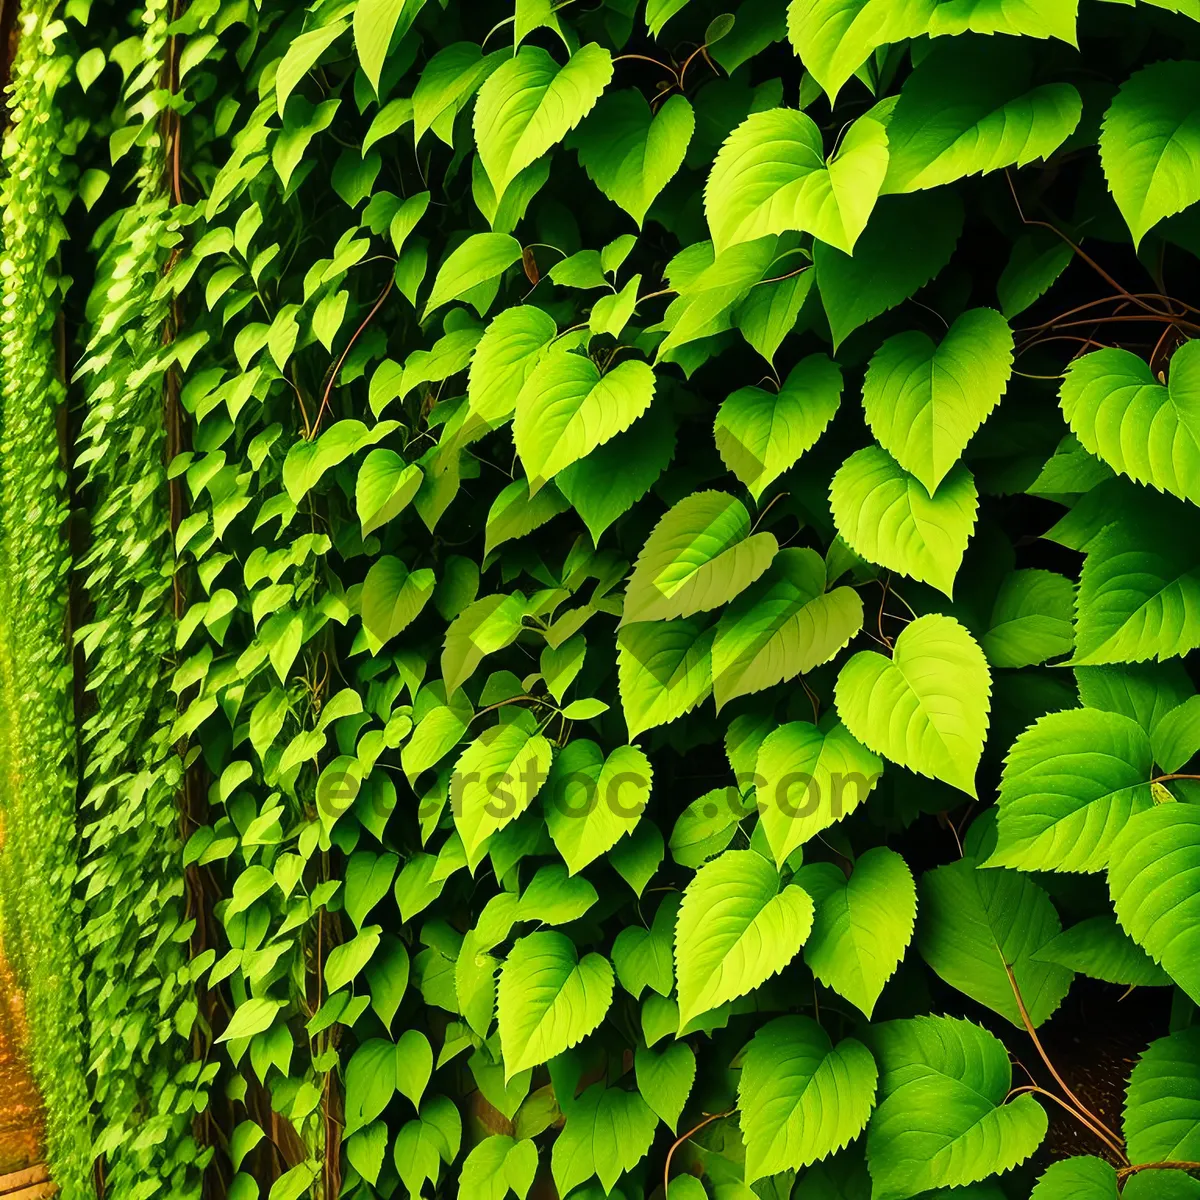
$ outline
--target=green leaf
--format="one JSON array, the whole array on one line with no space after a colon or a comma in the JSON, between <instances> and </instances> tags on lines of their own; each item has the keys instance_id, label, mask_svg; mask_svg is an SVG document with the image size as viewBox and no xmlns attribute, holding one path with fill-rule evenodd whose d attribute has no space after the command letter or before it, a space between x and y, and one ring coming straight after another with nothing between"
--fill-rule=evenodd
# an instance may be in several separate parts
<instances>
[{"instance_id":1,"label":"green leaf","mask_svg":"<svg viewBox=\"0 0 1200 1200\"><path fill-rule=\"evenodd\" d=\"M937 6L933 0L901 0L897 3L880 0L791 0L788 9L788 35L796 53L833 103L842 87L879 47L917 37L922 33Z\"/></svg>"},{"instance_id":2,"label":"green leaf","mask_svg":"<svg viewBox=\"0 0 1200 1200\"><path fill-rule=\"evenodd\" d=\"M546 51L526 44L491 74L481 87L475 108L474 131L479 153L498 200L516 175L565 137L590 111L611 79L613 67L610 51L592 42L576 51L561 69Z\"/></svg>"},{"instance_id":3,"label":"green leaf","mask_svg":"<svg viewBox=\"0 0 1200 1200\"><path fill-rule=\"evenodd\" d=\"M662 863L665 850L662 835L657 826L651 822L640 822L628 839L623 839L608 854L609 862L639 898Z\"/></svg>"},{"instance_id":4,"label":"green leaf","mask_svg":"<svg viewBox=\"0 0 1200 1200\"><path fill-rule=\"evenodd\" d=\"M1073 614L1075 586L1067 577L1049 571L1026 569L1012 572L1006 576L997 593L988 628L979 641L992 667L1019 668L1037 664L1070 653L1074 645Z\"/></svg>"},{"instance_id":5,"label":"green leaf","mask_svg":"<svg viewBox=\"0 0 1200 1200\"><path fill-rule=\"evenodd\" d=\"M848 1037L835 1045L819 1023L804 1016L787 1016L775 1019L759 1029L746 1050L738 1095L746 1157L745 1178L748 1185L765 1176L802 1169L849 1144L865 1128L874 1103L878 1072L872 1055L860 1041Z\"/></svg>"},{"instance_id":6,"label":"green leaf","mask_svg":"<svg viewBox=\"0 0 1200 1200\"><path fill-rule=\"evenodd\" d=\"M398 32L402 37L423 6L424 0L358 0L354 12L354 39L361 67L377 93L381 74L392 39Z\"/></svg>"},{"instance_id":7,"label":"green leaf","mask_svg":"<svg viewBox=\"0 0 1200 1200\"><path fill-rule=\"evenodd\" d=\"M1200 808L1187 804L1167 802L1132 817L1111 847L1108 883L1118 921L1126 933L1145 950L1193 1000L1200 1003Z\"/></svg>"},{"instance_id":8,"label":"green leaf","mask_svg":"<svg viewBox=\"0 0 1200 1200\"><path fill-rule=\"evenodd\" d=\"M642 226L647 210L681 167L696 124L691 104L680 94L671 95L653 116L640 90L628 89L608 94L602 98L573 138L582 167L600 190Z\"/></svg>"},{"instance_id":9,"label":"green leaf","mask_svg":"<svg viewBox=\"0 0 1200 1200\"><path fill-rule=\"evenodd\" d=\"M800 868L795 879L813 898L815 907L814 926L804 949L804 958L816 978L855 1005L869 1018L887 981L894 974L912 938L917 908L916 884L902 856L884 847L874 847L856 859L849 879L837 865L817 862Z\"/></svg>"},{"instance_id":10,"label":"green leaf","mask_svg":"<svg viewBox=\"0 0 1200 1200\"><path fill-rule=\"evenodd\" d=\"M1029 307L1049 289L1071 262L1075 253L1071 245L1050 231L1036 229L1015 239L1008 262L997 283L997 296L1003 316L1010 321Z\"/></svg>"},{"instance_id":11,"label":"green leaf","mask_svg":"<svg viewBox=\"0 0 1200 1200\"><path fill-rule=\"evenodd\" d=\"M359 471L356 483L355 501L363 537L386 524L406 508L420 487L423 478L421 470L416 464L406 463L401 456L390 450L379 448L371 450Z\"/></svg>"},{"instance_id":12,"label":"green leaf","mask_svg":"<svg viewBox=\"0 0 1200 1200\"><path fill-rule=\"evenodd\" d=\"M631 741L645 730L674 721L697 706L712 690L712 670L711 651L714 631L691 619L655 621L625 626L618 631L618 664L620 697Z\"/></svg>"},{"instance_id":13,"label":"green leaf","mask_svg":"<svg viewBox=\"0 0 1200 1200\"><path fill-rule=\"evenodd\" d=\"M520 242L505 233L478 233L470 236L449 255L439 270L423 314L423 320L438 308L451 301L462 297L472 289L497 277L522 258Z\"/></svg>"},{"instance_id":14,"label":"green leaf","mask_svg":"<svg viewBox=\"0 0 1200 1200\"><path fill-rule=\"evenodd\" d=\"M712 653L714 693L718 710L738 696L756 692L808 672L833 658L863 626L863 605L857 593L851 587L838 587L827 593L825 563L813 549L781 549L761 578L727 606L717 626Z\"/></svg>"},{"instance_id":15,"label":"green leaf","mask_svg":"<svg viewBox=\"0 0 1200 1200\"><path fill-rule=\"evenodd\" d=\"M664 406L652 407L623 433L619 434L558 474L554 482L571 503L597 545L604 531L646 494L672 461L676 447L674 425Z\"/></svg>"},{"instance_id":16,"label":"green leaf","mask_svg":"<svg viewBox=\"0 0 1200 1200\"><path fill-rule=\"evenodd\" d=\"M625 596L621 625L649 621L664 621L713 609L731 600L764 573L779 549L775 537L768 533L753 533L748 513L742 503L720 491L702 491L685 497L660 519L639 554Z\"/></svg>"},{"instance_id":17,"label":"green leaf","mask_svg":"<svg viewBox=\"0 0 1200 1200\"><path fill-rule=\"evenodd\" d=\"M350 940L340 944L330 951L325 963L324 973L326 986L331 994L356 979L372 957L380 942L381 930L379 926L368 926Z\"/></svg>"},{"instance_id":18,"label":"green leaf","mask_svg":"<svg viewBox=\"0 0 1200 1200\"><path fill-rule=\"evenodd\" d=\"M218 1043L249 1038L262 1033L269 1029L277 1016L286 1005L281 1001L263 997L249 999L239 1005L222 1034L217 1039Z\"/></svg>"},{"instance_id":19,"label":"green leaf","mask_svg":"<svg viewBox=\"0 0 1200 1200\"><path fill-rule=\"evenodd\" d=\"M935 46L905 82L887 127L890 158L882 192L896 193L936 187L970 175L1047 158L1075 130L1082 113L1081 95L1067 83L1042 84L1027 91L1032 75L1032 62L1023 45L1006 39L985 39Z\"/></svg>"},{"instance_id":20,"label":"green leaf","mask_svg":"<svg viewBox=\"0 0 1200 1200\"><path fill-rule=\"evenodd\" d=\"M1169 711L1153 724L1151 741L1154 760L1165 772L1179 772L1200 750L1200 696L1191 696L1181 704Z\"/></svg>"},{"instance_id":21,"label":"green leaf","mask_svg":"<svg viewBox=\"0 0 1200 1200\"><path fill-rule=\"evenodd\" d=\"M351 856L345 872L344 897L344 909L353 922L356 928L361 930L367 917L373 909L390 891L399 863L399 857L391 852L380 855L360 850Z\"/></svg>"},{"instance_id":22,"label":"green leaf","mask_svg":"<svg viewBox=\"0 0 1200 1200\"><path fill-rule=\"evenodd\" d=\"M1071 664L1086 665L1166 659L1185 654L1200 646L1200 543L1193 533L1192 511L1174 502L1162 502L1144 514L1127 510L1120 521L1107 526L1088 543L1076 600L1075 655Z\"/></svg>"},{"instance_id":23,"label":"green leaf","mask_svg":"<svg viewBox=\"0 0 1200 1200\"><path fill-rule=\"evenodd\" d=\"M469 867L473 870L485 853L488 839L527 809L547 779L551 764L552 746L546 738L516 723L491 726L465 749L456 763L451 783L451 804L457 829L461 836Z\"/></svg>"},{"instance_id":24,"label":"green leaf","mask_svg":"<svg viewBox=\"0 0 1200 1200\"><path fill-rule=\"evenodd\" d=\"M635 1053L635 1068L638 1091L647 1104L674 1133L679 1119L693 1086L696 1074L695 1055L686 1043L676 1042L660 1054L650 1049L638 1046Z\"/></svg>"},{"instance_id":25,"label":"green leaf","mask_svg":"<svg viewBox=\"0 0 1200 1200\"><path fill-rule=\"evenodd\" d=\"M717 447L725 464L748 489L756 502L773 482L815 444L837 411L842 391L841 370L823 354L813 354L801 361L789 374L782 387L775 394L753 386L741 388L726 399L719 408L713 431Z\"/></svg>"},{"instance_id":26,"label":"green leaf","mask_svg":"<svg viewBox=\"0 0 1200 1200\"><path fill-rule=\"evenodd\" d=\"M594 304L589 315L589 330L594 335L607 335L617 340L631 318L637 303L637 298L642 276L633 275L620 291L600 297Z\"/></svg>"},{"instance_id":27,"label":"green leaf","mask_svg":"<svg viewBox=\"0 0 1200 1200\"><path fill-rule=\"evenodd\" d=\"M1159 383L1144 360L1126 349L1106 348L1073 360L1068 367L1059 393L1064 415L1084 448L1136 482L1149 485L1200 505L1200 345L1187 341L1170 359L1168 386Z\"/></svg>"},{"instance_id":28,"label":"green leaf","mask_svg":"<svg viewBox=\"0 0 1200 1200\"><path fill-rule=\"evenodd\" d=\"M371 1039L359 1045L349 1060L345 1075L345 1099L346 1137L369 1125L382 1114L396 1092L396 1048L391 1042L383 1039Z\"/></svg>"},{"instance_id":29,"label":"green leaf","mask_svg":"<svg viewBox=\"0 0 1200 1200\"><path fill-rule=\"evenodd\" d=\"M498 494L488 513L485 526L485 559L500 545L526 536L569 508L569 504L553 484L544 487L534 496L530 498L528 480L519 477Z\"/></svg>"},{"instance_id":30,"label":"green leaf","mask_svg":"<svg viewBox=\"0 0 1200 1200\"><path fill-rule=\"evenodd\" d=\"M1042 948L1062 931L1058 916L1047 894L1027 875L1004 869L980 869L973 858L967 857L924 874L920 886L921 919L917 942L921 955L938 976L952 986L1022 1028L1023 1024L1005 964L1011 969L1033 1026L1037 1027L1052 1015L1065 997L1073 977L1070 970L1035 957Z\"/></svg>"},{"instance_id":31,"label":"green leaf","mask_svg":"<svg viewBox=\"0 0 1200 1200\"><path fill-rule=\"evenodd\" d=\"M629 427L649 408L655 392L655 374L645 362L627 358L602 376L591 358L561 349L551 351L530 373L517 398L513 433L517 451L529 479L531 495L555 475Z\"/></svg>"},{"instance_id":32,"label":"green leaf","mask_svg":"<svg viewBox=\"0 0 1200 1200\"><path fill-rule=\"evenodd\" d=\"M1150 739L1140 725L1119 714L1087 709L1075 709L1043 716L1020 735L1007 756L1000 786L996 846L986 865L1016 867L1024 870L1099 871L1108 866L1113 841L1133 816L1153 806L1150 784L1153 766Z\"/></svg>"},{"instance_id":33,"label":"green leaf","mask_svg":"<svg viewBox=\"0 0 1200 1200\"><path fill-rule=\"evenodd\" d=\"M553 864L539 869L521 895L519 914L520 919L539 922L546 925L563 925L579 919L597 902L598 895L591 883L580 877L571 877L563 864Z\"/></svg>"},{"instance_id":34,"label":"green leaf","mask_svg":"<svg viewBox=\"0 0 1200 1200\"><path fill-rule=\"evenodd\" d=\"M1111 916L1098 916L1079 922L1049 941L1035 956L1039 961L1051 962L1086 976L1125 986L1170 986L1170 977L1135 943L1123 932Z\"/></svg>"},{"instance_id":35,"label":"green leaf","mask_svg":"<svg viewBox=\"0 0 1200 1200\"><path fill-rule=\"evenodd\" d=\"M1200 87L1193 62L1171 61L1144 66L1122 84L1104 117L1099 140L1101 164L1114 199L1132 233L1135 248L1161 219L1181 211L1200 199Z\"/></svg>"},{"instance_id":36,"label":"green leaf","mask_svg":"<svg viewBox=\"0 0 1200 1200\"><path fill-rule=\"evenodd\" d=\"M733 321L743 336L769 363L773 364L775 355L784 339L797 325L799 315L810 295L815 281L815 272L809 266L757 283L733 313Z\"/></svg>"},{"instance_id":37,"label":"green leaf","mask_svg":"<svg viewBox=\"0 0 1200 1200\"><path fill-rule=\"evenodd\" d=\"M392 556L386 554L373 563L363 584L361 603L363 627L373 652L410 625L422 611L433 592L436 581L432 569L425 568L410 573L404 563Z\"/></svg>"},{"instance_id":38,"label":"green leaf","mask_svg":"<svg viewBox=\"0 0 1200 1200\"><path fill-rule=\"evenodd\" d=\"M984 656L968 632L951 617L933 613L913 620L898 636L891 660L874 651L860 651L841 669L835 689L838 714L851 733L868 748L920 774L943 781L975 798L975 774L982 752L988 721L991 680Z\"/></svg>"},{"instance_id":39,"label":"green leaf","mask_svg":"<svg viewBox=\"0 0 1200 1200\"><path fill-rule=\"evenodd\" d=\"M419 1109L421 1098L431 1077L433 1068L433 1055L428 1039L421 1031L410 1029L403 1034L395 1046L395 1066L396 1090L410 1100L415 1108Z\"/></svg>"},{"instance_id":40,"label":"green leaf","mask_svg":"<svg viewBox=\"0 0 1200 1200\"><path fill-rule=\"evenodd\" d=\"M629 925L621 930L613 943L612 956L618 979L623 987L637 1000L647 987L665 997L669 996L675 983L672 953L675 923L679 904L678 893L668 893L659 905L650 928L646 929L639 925Z\"/></svg>"},{"instance_id":41,"label":"green leaf","mask_svg":"<svg viewBox=\"0 0 1200 1200\"><path fill-rule=\"evenodd\" d=\"M600 1024L612 1001L613 971L609 961L594 952L578 960L573 942L563 934L547 930L518 939L501 969L498 988L498 1017L506 1080L523 1070L542 1064L573 1046Z\"/></svg>"},{"instance_id":42,"label":"green leaf","mask_svg":"<svg viewBox=\"0 0 1200 1200\"><path fill-rule=\"evenodd\" d=\"M610 850L635 827L650 795L653 774L650 761L634 746L617 747L605 758L597 745L585 738L570 741L559 755L550 776L545 805L547 828L556 848L573 875Z\"/></svg>"},{"instance_id":43,"label":"green leaf","mask_svg":"<svg viewBox=\"0 0 1200 1200\"><path fill-rule=\"evenodd\" d=\"M882 762L854 739L839 721L826 732L807 722L795 721L779 727L762 742L755 765L756 794L762 827L777 864L782 867L794 850L856 809L865 800L882 774Z\"/></svg>"},{"instance_id":44,"label":"green leaf","mask_svg":"<svg viewBox=\"0 0 1200 1200\"><path fill-rule=\"evenodd\" d=\"M446 634L441 661L441 669L449 698L468 679L485 656L503 649L512 644L520 634L527 604L521 593L490 595L468 605L451 623Z\"/></svg>"},{"instance_id":45,"label":"green leaf","mask_svg":"<svg viewBox=\"0 0 1200 1200\"><path fill-rule=\"evenodd\" d=\"M860 117L848 128L834 154L826 162L820 129L806 113L790 109L775 109L751 114L730 135L715 158L705 189L705 212L717 254L731 245L791 230L806 232L849 254L866 225L889 165L888 136L883 126L871 116Z\"/></svg>"},{"instance_id":46,"label":"green leaf","mask_svg":"<svg viewBox=\"0 0 1200 1200\"><path fill-rule=\"evenodd\" d=\"M882 197L859 241L853 257L820 241L814 247L814 262L817 285L828 318L835 350L853 331L871 319L903 302L937 275L949 261L963 227L963 205L952 191L943 191L926 197L910 196Z\"/></svg>"},{"instance_id":47,"label":"green leaf","mask_svg":"<svg viewBox=\"0 0 1200 1200\"><path fill-rule=\"evenodd\" d=\"M1200 1028L1187 1028L1152 1042L1133 1069L1128 1085L1124 1115L1124 1132L1131 1163L1169 1162L1194 1162L1200 1159Z\"/></svg>"},{"instance_id":48,"label":"green leaf","mask_svg":"<svg viewBox=\"0 0 1200 1200\"><path fill-rule=\"evenodd\" d=\"M954 583L976 520L978 502L974 478L962 463L953 466L934 494L930 494L922 482L904 470L886 451L872 444L850 456L835 473L830 488L830 504L838 532L855 552L865 559L931 585L951 597Z\"/></svg>"},{"instance_id":49,"label":"green leaf","mask_svg":"<svg viewBox=\"0 0 1200 1200\"><path fill-rule=\"evenodd\" d=\"M448 126L452 127L454 118L493 71L511 56L505 50L498 50L485 57L480 46L476 42L462 41L447 46L431 57L421 70L412 95L414 142L418 147L427 130L433 129L439 134Z\"/></svg>"},{"instance_id":50,"label":"green leaf","mask_svg":"<svg viewBox=\"0 0 1200 1200\"><path fill-rule=\"evenodd\" d=\"M964 33L1023 35L1038 38L1056 37L1074 47L1077 43L1075 30L1077 18L1078 0L1044 0L1036 4L1027 4L1018 0L948 0L941 0L933 10L928 31L931 36L958 35Z\"/></svg>"},{"instance_id":51,"label":"green leaf","mask_svg":"<svg viewBox=\"0 0 1200 1200\"><path fill-rule=\"evenodd\" d=\"M1012 367L1013 337L1006 321L995 310L983 308L966 311L955 321L937 346L926 334L915 331L890 337L871 358L863 386L863 403L867 422L880 445L932 495L960 458L969 441L1003 396Z\"/></svg>"},{"instance_id":52,"label":"green leaf","mask_svg":"<svg viewBox=\"0 0 1200 1200\"><path fill-rule=\"evenodd\" d=\"M483 434L513 415L522 387L556 335L555 321L542 310L532 305L519 305L502 311L494 318L478 343L470 368L468 388L469 415L464 435Z\"/></svg>"},{"instance_id":53,"label":"green leaf","mask_svg":"<svg viewBox=\"0 0 1200 1200\"><path fill-rule=\"evenodd\" d=\"M282 117L288 99L292 92L321 56L349 26L349 20L345 18L311 29L301 34L292 41L280 62L275 73L275 89L278 114Z\"/></svg>"},{"instance_id":54,"label":"green leaf","mask_svg":"<svg viewBox=\"0 0 1200 1200\"><path fill-rule=\"evenodd\" d=\"M1070 1158L1053 1163L1043 1174L1031 1194L1030 1200L1117 1200L1119 1194L1116 1170L1111 1164L1101 1159L1089 1156Z\"/></svg>"},{"instance_id":55,"label":"green leaf","mask_svg":"<svg viewBox=\"0 0 1200 1200\"><path fill-rule=\"evenodd\" d=\"M1044 1139L1048 1123L1045 1111L1029 1093L1005 1102L1013 1081L1007 1049L997 1038L969 1021L944 1017L921 1017L874 1026L870 1044L880 1068L880 1102L869 1122L867 1156L872 1182L871 1200L905 1200L917 1192L937 1187L959 1187L1007 1170L1028 1159Z\"/></svg>"},{"instance_id":56,"label":"green leaf","mask_svg":"<svg viewBox=\"0 0 1200 1200\"><path fill-rule=\"evenodd\" d=\"M688 805L676 820L671 833L669 847L673 859L682 866L695 869L725 849L738 831L740 821L747 813L748 809L736 786L712 790Z\"/></svg>"},{"instance_id":57,"label":"green leaf","mask_svg":"<svg viewBox=\"0 0 1200 1200\"><path fill-rule=\"evenodd\" d=\"M657 1124L656 1115L637 1093L596 1083L570 1104L565 1126L555 1140L551 1158L553 1179L560 1196L566 1196L591 1179L597 1178L605 1195L620 1196L613 1189L620 1176L635 1167L649 1151Z\"/></svg>"},{"instance_id":58,"label":"green leaf","mask_svg":"<svg viewBox=\"0 0 1200 1200\"><path fill-rule=\"evenodd\" d=\"M675 950L681 1029L696 1017L749 992L783 969L797 955L812 925L813 903L807 893L795 885L780 889L780 879L774 867L754 851L728 851L699 870L685 890L676 927Z\"/></svg>"}]
</instances>

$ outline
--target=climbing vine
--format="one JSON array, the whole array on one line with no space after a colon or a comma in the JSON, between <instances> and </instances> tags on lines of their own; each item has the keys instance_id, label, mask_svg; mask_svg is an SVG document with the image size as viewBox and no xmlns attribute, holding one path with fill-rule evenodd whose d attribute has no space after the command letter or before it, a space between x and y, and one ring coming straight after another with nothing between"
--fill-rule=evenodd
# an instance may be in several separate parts
<instances>
[{"instance_id":1,"label":"climbing vine","mask_svg":"<svg viewBox=\"0 0 1200 1200\"><path fill-rule=\"evenodd\" d=\"M31 1034L64 1192L286 1199L384 1195L779 1197L1151 1198L1200 1190L1198 975L1200 550L1196 255L1200 184L1200 10L1187 0L1148 5L900 0L602 0L594 5L448 0L152 0L135 12L77 1L24 13L5 150L0 679L3 694L4 930L39 1015Z\"/></svg>"}]
</instances>

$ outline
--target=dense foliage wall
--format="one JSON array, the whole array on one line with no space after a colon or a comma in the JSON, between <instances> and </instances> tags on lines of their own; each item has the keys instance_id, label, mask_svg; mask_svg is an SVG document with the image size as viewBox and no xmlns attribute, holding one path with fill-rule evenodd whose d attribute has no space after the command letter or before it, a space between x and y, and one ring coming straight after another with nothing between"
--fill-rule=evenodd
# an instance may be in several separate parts
<instances>
[{"instance_id":1,"label":"dense foliage wall","mask_svg":"<svg viewBox=\"0 0 1200 1200\"><path fill-rule=\"evenodd\" d=\"M1191 342L1200 330L1200 11L1194 4L960 0L522 1L281 0L27 3L18 23L4 160L0 428L0 920L34 1014L30 1051L47 1103L50 1162L66 1197L605 1196L997 1200L1200 1196L1200 932L1200 713L1194 655L1200 644L1200 409Z\"/></svg>"}]
</instances>

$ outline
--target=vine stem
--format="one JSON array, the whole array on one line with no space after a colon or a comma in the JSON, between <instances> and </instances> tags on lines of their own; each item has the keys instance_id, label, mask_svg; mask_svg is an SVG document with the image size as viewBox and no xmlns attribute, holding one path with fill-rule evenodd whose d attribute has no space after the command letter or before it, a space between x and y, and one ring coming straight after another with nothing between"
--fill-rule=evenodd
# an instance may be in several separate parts
<instances>
[{"instance_id":1,"label":"vine stem","mask_svg":"<svg viewBox=\"0 0 1200 1200\"><path fill-rule=\"evenodd\" d=\"M1010 173L1006 168L1005 177L1022 223L1026 225L1046 228L1060 238L1089 266L1125 298L1132 301L1148 311L1162 316L1161 310L1153 308L1147 303L1121 286L1116 280L1064 233L1051 223L1026 217L1015 189Z\"/></svg>"},{"instance_id":2,"label":"vine stem","mask_svg":"<svg viewBox=\"0 0 1200 1200\"><path fill-rule=\"evenodd\" d=\"M1156 777L1149 782L1153 783L1163 783L1176 780L1185 780L1200 781L1200 775L1184 773L1170 773Z\"/></svg>"},{"instance_id":3,"label":"vine stem","mask_svg":"<svg viewBox=\"0 0 1200 1200\"><path fill-rule=\"evenodd\" d=\"M1074 1107L1052 1092L1035 1084L1013 1089L1006 1098L1006 1101L1021 1094L1032 1093L1047 1097L1059 1105L1078 1120L1120 1157L1127 1160L1122 1149Z\"/></svg>"},{"instance_id":4,"label":"vine stem","mask_svg":"<svg viewBox=\"0 0 1200 1200\"><path fill-rule=\"evenodd\" d=\"M1000 957L1010 984L1022 1022L1037 1052L1054 1080L1075 1107L1078 1116L1087 1124L1093 1123L1106 1137L1102 1137L1127 1163L1128 1159L1116 1143L1121 1143L1121 1139L1095 1114L1090 1111L1068 1086L1053 1064L1036 1033L1011 966L1001 952Z\"/></svg>"},{"instance_id":5,"label":"vine stem","mask_svg":"<svg viewBox=\"0 0 1200 1200\"><path fill-rule=\"evenodd\" d=\"M311 435L307 440L312 440L317 434L323 414L326 410L334 384L347 356L361 334L379 310L394 286L394 277L388 283L370 311L358 328L343 351L334 370L331 374L319 409L313 422Z\"/></svg>"},{"instance_id":6,"label":"vine stem","mask_svg":"<svg viewBox=\"0 0 1200 1200\"><path fill-rule=\"evenodd\" d=\"M669 1174L671 1162L676 1149L689 1139L708 1125L720 1119L730 1116L737 1111L736 1106L726 1111L707 1115L702 1121L679 1137L668 1150L664 1166L663 1178L664 1200L666 1200L669 1189Z\"/></svg>"},{"instance_id":7,"label":"vine stem","mask_svg":"<svg viewBox=\"0 0 1200 1200\"><path fill-rule=\"evenodd\" d=\"M1122 1180L1137 1173L1147 1170L1178 1170L1193 1171L1200 1170L1200 1162L1194 1162L1183 1160L1169 1160L1126 1166L1118 1169L1118 1175Z\"/></svg>"}]
</instances>

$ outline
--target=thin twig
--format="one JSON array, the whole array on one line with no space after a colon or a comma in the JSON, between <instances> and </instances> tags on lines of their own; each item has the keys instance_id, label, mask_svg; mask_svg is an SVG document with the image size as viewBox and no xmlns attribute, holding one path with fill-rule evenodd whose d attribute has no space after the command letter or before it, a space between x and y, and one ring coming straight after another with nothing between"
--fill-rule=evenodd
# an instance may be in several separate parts
<instances>
[{"instance_id":1,"label":"thin twig","mask_svg":"<svg viewBox=\"0 0 1200 1200\"><path fill-rule=\"evenodd\" d=\"M672 1158L676 1149L686 1141L708 1125L717 1120L730 1116L736 1110L736 1106L726 1111L708 1115L698 1124L676 1139L668 1151L664 1166L663 1178L664 1200L669 1191L669 1174Z\"/></svg>"}]
</instances>

